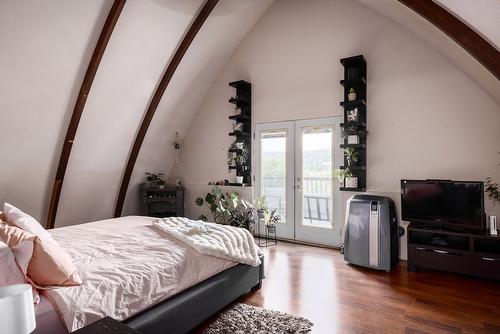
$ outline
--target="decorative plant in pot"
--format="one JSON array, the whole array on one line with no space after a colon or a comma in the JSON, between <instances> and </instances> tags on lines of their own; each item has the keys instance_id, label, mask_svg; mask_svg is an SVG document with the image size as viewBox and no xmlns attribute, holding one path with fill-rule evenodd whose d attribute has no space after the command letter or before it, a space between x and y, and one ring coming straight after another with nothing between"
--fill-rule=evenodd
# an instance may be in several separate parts
<instances>
[{"instance_id":1,"label":"decorative plant in pot","mask_svg":"<svg viewBox=\"0 0 500 334\"><path fill-rule=\"evenodd\" d=\"M359 152L357 151L352 147L348 147L344 149L344 154L346 158L348 166L354 166L358 161L359 156Z\"/></svg>"},{"instance_id":2,"label":"decorative plant in pot","mask_svg":"<svg viewBox=\"0 0 500 334\"><path fill-rule=\"evenodd\" d=\"M235 139L230 145L227 151L227 160L228 172L231 172L231 167L239 165L244 165L248 162L249 156L249 152L248 147L245 142L241 142ZM234 152L234 150L242 150L239 152Z\"/></svg>"},{"instance_id":3,"label":"decorative plant in pot","mask_svg":"<svg viewBox=\"0 0 500 334\"><path fill-rule=\"evenodd\" d=\"M494 204L499 203L500 203L500 185L494 181L492 177L488 177L485 181L485 191L488 195L488 198L493 201Z\"/></svg>"},{"instance_id":4,"label":"decorative plant in pot","mask_svg":"<svg viewBox=\"0 0 500 334\"><path fill-rule=\"evenodd\" d=\"M334 175L344 187L349 188L357 188L358 184L358 178L354 176L353 175L350 169L348 167L344 169L338 169L334 170Z\"/></svg>"},{"instance_id":5,"label":"decorative plant in pot","mask_svg":"<svg viewBox=\"0 0 500 334\"><path fill-rule=\"evenodd\" d=\"M197 206L202 207L203 205L207 206L212 214L215 223L222 224L229 224L229 219L232 213L231 211L237 207L239 202L239 194L235 192L229 192L224 194L222 190L218 187L213 187L209 193L207 193L204 199L201 197L196 198L195 203ZM200 215L198 220L208 221L208 218L204 215Z\"/></svg>"},{"instance_id":6,"label":"decorative plant in pot","mask_svg":"<svg viewBox=\"0 0 500 334\"><path fill-rule=\"evenodd\" d=\"M494 182L492 177L487 177L489 178L486 178L485 186L485 191L488 195L488 198L493 201L494 204L499 203L500 203L500 186L498 183Z\"/></svg>"},{"instance_id":7,"label":"decorative plant in pot","mask_svg":"<svg viewBox=\"0 0 500 334\"><path fill-rule=\"evenodd\" d=\"M366 136L368 132L364 129L359 129L358 127L354 126L349 126L347 127L342 128L342 132L341 135L343 139L347 139L347 144L359 144L360 142L360 137L362 136Z\"/></svg>"},{"instance_id":8,"label":"decorative plant in pot","mask_svg":"<svg viewBox=\"0 0 500 334\"><path fill-rule=\"evenodd\" d=\"M350 88L348 95L348 97L347 95L349 101L355 101L356 99L356 93L354 89L352 88Z\"/></svg>"},{"instance_id":9,"label":"decorative plant in pot","mask_svg":"<svg viewBox=\"0 0 500 334\"><path fill-rule=\"evenodd\" d=\"M229 217L229 224L236 227L245 228L253 235L255 231L254 209L251 203L243 199L242 199L236 207L231 211L231 215Z\"/></svg>"},{"instance_id":10,"label":"decorative plant in pot","mask_svg":"<svg viewBox=\"0 0 500 334\"><path fill-rule=\"evenodd\" d=\"M158 188L163 189L166 182L162 177L164 174L161 173L157 174L146 172L145 171L146 177L146 181L148 185L149 188Z\"/></svg>"},{"instance_id":11,"label":"decorative plant in pot","mask_svg":"<svg viewBox=\"0 0 500 334\"><path fill-rule=\"evenodd\" d=\"M266 225L266 227L270 233L276 233L276 225L281 219L281 218L278 212L278 209L275 208L269 213L267 209L264 213L264 221Z\"/></svg>"}]
</instances>

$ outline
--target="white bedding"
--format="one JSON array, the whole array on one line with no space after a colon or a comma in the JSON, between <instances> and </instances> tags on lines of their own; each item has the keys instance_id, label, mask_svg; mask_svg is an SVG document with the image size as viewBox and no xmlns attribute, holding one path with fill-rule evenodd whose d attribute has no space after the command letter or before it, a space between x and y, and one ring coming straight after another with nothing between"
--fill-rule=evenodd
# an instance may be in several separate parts
<instances>
[{"instance_id":1,"label":"white bedding","mask_svg":"<svg viewBox=\"0 0 500 334\"><path fill-rule=\"evenodd\" d=\"M259 256L261 252L259 247L256 245L253 237L248 230L231 226L192 220L182 217L168 217L170 218L155 219L152 224L161 231L189 245L200 253L238 262L253 266L258 266L261 262Z\"/></svg>"},{"instance_id":2,"label":"white bedding","mask_svg":"<svg viewBox=\"0 0 500 334\"><path fill-rule=\"evenodd\" d=\"M189 246L160 232L152 226L153 218L132 216L55 229L50 231L55 240L70 254L84 283L83 286L59 288L47 291L46 295L56 306L70 332L106 316L110 316L119 320L124 320L141 311L238 263L200 254Z\"/></svg>"}]
</instances>

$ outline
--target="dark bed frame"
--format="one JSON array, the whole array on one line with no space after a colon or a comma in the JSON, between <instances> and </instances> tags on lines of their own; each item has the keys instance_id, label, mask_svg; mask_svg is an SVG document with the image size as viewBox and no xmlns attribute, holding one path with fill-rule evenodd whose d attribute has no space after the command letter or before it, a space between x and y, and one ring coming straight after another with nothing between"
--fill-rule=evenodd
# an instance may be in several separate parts
<instances>
[{"instance_id":1,"label":"dark bed frame","mask_svg":"<svg viewBox=\"0 0 500 334\"><path fill-rule=\"evenodd\" d=\"M262 263L256 267L240 264L230 268L142 312L124 321L126 325L145 334L167 333L172 334L183 334L191 331L229 304L244 294L255 288L260 288L264 277L264 257L260 256Z\"/></svg>"}]
</instances>

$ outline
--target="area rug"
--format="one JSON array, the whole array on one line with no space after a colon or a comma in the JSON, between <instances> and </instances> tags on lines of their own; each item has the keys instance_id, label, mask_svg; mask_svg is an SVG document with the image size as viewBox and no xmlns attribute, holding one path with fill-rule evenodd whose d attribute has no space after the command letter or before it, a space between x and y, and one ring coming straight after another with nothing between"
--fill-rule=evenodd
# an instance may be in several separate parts
<instances>
[{"instance_id":1,"label":"area rug","mask_svg":"<svg viewBox=\"0 0 500 334\"><path fill-rule=\"evenodd\" d=\"M310 333L313 323L307 319L301 317L297 317L286 313L270 310L244 304L237 304L222 313L202 334L241 334L254 333L259 334L270 333L274 334L291 333Z\"/></svg>"}]
</instances>

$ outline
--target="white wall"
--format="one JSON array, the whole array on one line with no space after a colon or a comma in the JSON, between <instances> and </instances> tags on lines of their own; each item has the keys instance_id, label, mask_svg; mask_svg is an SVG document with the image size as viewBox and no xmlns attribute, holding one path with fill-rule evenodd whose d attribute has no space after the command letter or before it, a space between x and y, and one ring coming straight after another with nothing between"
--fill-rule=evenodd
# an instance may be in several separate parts
<instances>
[{"instance_id":1,"label":"white wall","mask_svg":"<svg viewBox=\"0 0 500 334\"><path fill-rule=\"evenodd\" d=\"M232 125L227 117L233 109L227 100L234 92L226 83L244 78L252 83L253 123L331 116L343 113L338 104L342 97L342 87L338 84L343 75L339 59L350 55L364 54L368 64L368 186L368 192L388 194L399 203L399 181L403 178L441 178L463 180L482 180L488 176L500 177L500 154L500 106L461 70L435 49L384 16L356 2L344 0L319 0L306 2L298 0L277 0L254 27L221 72L201 106L186 135L180 164L173 167L171 178L182 178L188 187L227 177L225 161L225 150L231 141L227 133ZM493 207L488 200L486 207L487 213L500 215L500 206ZM343 205L347 199L351 194L343 193Z\"/></svg>"},{"instance_id":2,"label":"white wall","mask_svg":"<svg viewBox=\"0 0 500 334\"><path fill-rule=\"evenodd\" d=\"M2 130L0 134L0 151L3 157L0 166L0 201L12 202L44 223L62 143L81 83L99 35L113 1L1 0L0 5L0 34L1 38L0 67L0 107ZM55 227L75 224L112 217L120 183L131 146L142 118L154 91L169 61L194 17L203 4L204 0L127 0L102 60L89 95L76 136L63 185ZM251 27L268 7L272 0L221 0L211 14L183 59L161 102L142 147L126 198L124 214L138 213L138 197L137 186L143 179L145 171L168 172L173 162L172 144L175 130L184 135L194 113L222 67Z\"/></svg>"},{"instance_id":3,"label":"white wall","mask_svg":"<svg viewBox=\"0 0 500 334\"><path fill-rule=\"evenodd\" d=\"M2 155L0 166L0 205L7 200L44 222L63 138L80 86L96 42L113 1L95 0L82 1L52 0L31 1L27 0L1 0L0 5L0 125L0 151Z\"/></svg>"}]
</instances>

